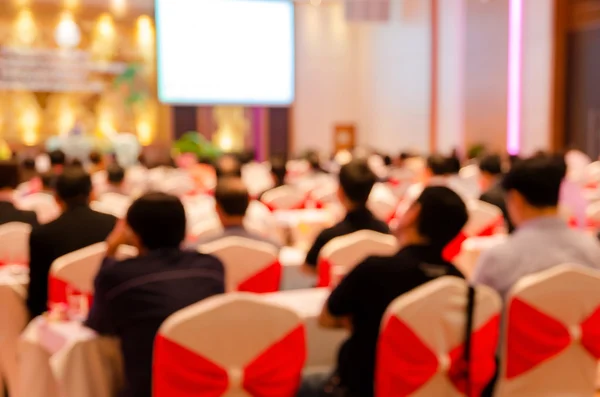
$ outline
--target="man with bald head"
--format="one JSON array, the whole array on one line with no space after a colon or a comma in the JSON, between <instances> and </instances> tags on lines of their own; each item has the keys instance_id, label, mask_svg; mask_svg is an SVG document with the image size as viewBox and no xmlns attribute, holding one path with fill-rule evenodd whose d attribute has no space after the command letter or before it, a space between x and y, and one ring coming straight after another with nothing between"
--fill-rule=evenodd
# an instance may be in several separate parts
<instances>
[{"instance_id":1,"label":"man with bald head","mask_svg":"<svg viewBox=\"0 0 600 397\"><path fill-rule=\"evenodd\" d=\"M273 241L247 229L244 225L244 221L250 201L248 190L240 177L233 176L219 178L215 189L216 211L223 227L222 232L207 238L203 238L193 244L194 248L201 245L227 237L235 236L266 242L274 245L278 245Z\"/></svg>"}]
</instances>

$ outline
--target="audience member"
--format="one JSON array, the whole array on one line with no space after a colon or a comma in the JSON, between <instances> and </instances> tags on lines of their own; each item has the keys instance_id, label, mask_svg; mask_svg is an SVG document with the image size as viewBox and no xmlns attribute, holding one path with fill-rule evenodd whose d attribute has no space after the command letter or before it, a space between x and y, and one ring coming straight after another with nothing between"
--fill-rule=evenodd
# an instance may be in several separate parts
<instances>
[{"instance_id":1,"label":"audience member","mask_svg":"<svg viewBox=\"0 0 600 397\"><path fill-rule=\"evenodd\" d=\"M220 261L214 257L180 249L186 230L186 219L183 205L178 198L162 193L148 193L135 201L128 210L126 221L118 224L107 240L107 256L96 278L94 302L86 325L101 334L119 337L123 354L126 382L123 397L146 397L151 395L151 381L153 346L155 336L162 322L173 313L208 297L225 292L224 269ZM117 262L113 257L122 243L138 247L139 256Z\"/></svg>"},{"instance_id":2,"label":"audience member","mask_svg":"<svg viewBox=\"0 0 600 397\"><path fill-rule=\"evenodd\" d=\"M50 160L51 169L57 176L61 173L66 164L66 157L65 153L60 150L55 150L48 153L48 156Z\"/></svg>"},{"instance_id":3,"label":"audience member","mask_svg":"<svg viewBox=\"0 0 600 397\"><path fill-rule=\"evenodd\" d=\"M51 264L58 258L66 254L99 242L104 241L116 223L116 217L96 212L89 208L91 189L91 178L82 168L66 168L62 174L57 178L56 187L56 192L59 203L64 212L55 220L34 230L30 237L30 280L27 306L32 317L42 314L46 310L48 294L48 275Z\"/></svg>"},{"instance_id":4,"label":"audience member","mask_svg":"<svg viewBox=\"0 0 600 397\"><path fill-rule=\"evenodd\" d=\"M453 265L442 258L442 249L456 237L467 221L468 215L465 204L457 194L447 187L436 186L426 188L401 220L399 237L402 248L395 255L388 257L370 257L360 264L344 278L331 294L322 311L319 322L322 326L330 328L346 327L350 329L350 337L340 349L336 372L323 383L316 379L305 384L299 396L321 396L324 390L331 391L326 395L337 396L353 396L370 397L374 395L374 378L376 350L380 326L384 312L392 301L399 296L438 277L445 276L464 277Z\"/></svg>"},{"instance_id":5,"label":"audience member","mask_svg":"<svg viewBox=\"0 0 600 397\"><path fill-rule=\"evenodd\" d=\"M310 169L310 172L314 174L325 174L328 172L322 167L321 163L320 158L318 153L314 151L309 151L306 156L306 160L308 161Z\"/></svg>"},{"instance_id":6,"label":"audience member","mask_svg":"<svg viewBox=\"0 0 600 397\"><path fill-rule=\"evenodd\" d=\"M35 164L35 159L31 158L25 158L21 164L21 168L20 183L25 183L30 181L37 177L36 165Z\"/></svg>"},{"instance_id":7,"label":"audience member","mask_svg":"<svg viewBox=\"0 0 600 397\"><path fill-rule=\"evenodd\" d=\"M482 201L492 204L500 208L503 214L507 226L510 233L514 232L514 226L510 220L506 206L505 193L502 187L502 161L499 155L489 155L482 158L479 164L480 174L480 185L482 193L479 199Z\"/></svg>"},{"instance_id":8,"label":"audience member","mask_svg":"<svg viewBox=\"0 0 600 397\"><path fill-rule=\"evenodd\" d=\"M347 214L341 222L321 232L316 239L313 245L307 254L305 262L306 264L305 269L314 272L318 263L319 255L322 248L331 240L337 237L349 234L361 230L367 229L382 233L389 233L389 227L383 222L375 218L373 214L367 209L366 205L372 189L378 178L369 167L366 161L356 159L345 165L340 169L339 180L338 198L346 210Z\"/></svg>"},{"instance_id":9,"label":"audience member","mask_svg":"<svg viewBox=\"0 0 600 397\"><path fill-rule=\"evenodd\" d=\"M273 184L271 188L263 192L259 195L258 200L261 200L263 194L273 189L283 186L285 183L285 179L287 171L286 166L286 162L282 159L275 158L271 160L271 168L270 172L272 180L273 180Z\"/></svg>"},{"instance_id":10,"label":"audience member","mask_svg":"<svg viewBox=\"0 0 600 397\"><path fill-rule=\"evenodd\" d=\"M94 151L89 154L89 159L90 167L89 171L91 175L99 171L102 171L106 169L106 165L104 159L104 158L101 153L97 151Z\"/></svg>"},{"instance_id":11,"label":"audience member","mask_svg":"<svg viewBox=\"0 0 600 397\"><path fill-rule=\"evenodd\" d=\"M19 181L19 168L16 162L2 162L0 165L0 225L12 222L19 222L28 224L32 226L38 226L38 220L35 212L31 211L23 211L16 208L13 202L14 197L14 193Z\"/></svg>"},{"instance_id":12,"label":"audience member","mask_svg":"<svg viewBox=\"0 0 600 397\"><path fill-rule=\"evenodd\" d=\"M558 213L558 204L560 187L566 173L565 159L547 155L540 155L516 163L506 176L502 184L506 194L506 204L510 218L517 229L505 244L495 247L484 253L475 269L474 282L487 285L495 289L505 298L513 285L524 276L542 271L561 264L573 264L600 269L600 246L596 239L582 232L571 229Z\"/></svg>"},{"instance_id":13,"label":"audience member","mask_svg":"<svg viewBox=\"0 0 600 397\"><path fill-rule=\"evenodd\" d=\"M107 184L106 189L103 193L115 193L123 195L125 194L124 191L123 186L125 179L125 169L124 169L116 163L112 164L106 169L107 173Z\"/></svg>"},{"instance_id":14,"label":"audience member","mask_svg":"<svg viewBox=\"0 0 600 397\"><path fill-rule=\"evenodd\" d=\"M269 243L274 245L278 245L272 240L264 237L248 229L245 220L247 210L250 203L250 198L246 187L240 177L226 177L218 179L215 191L216 211L223 227L222 232L214 235L209 238L204 238L194 243L194 247L227 237L235 236Z\"/></svg>"},{"instance_id":15,"label":"audience member","mask_svg":"<svg viewBox=\"0 0 600 397\"><path fill-rule=\"evenodd\" d=\"M217 178L228 177L240 177L241 179L242 173L241 168L241 164L238 159L234 155L227 154L218 158L215 165L216 176Z\"/></svg>"}]
</instances>

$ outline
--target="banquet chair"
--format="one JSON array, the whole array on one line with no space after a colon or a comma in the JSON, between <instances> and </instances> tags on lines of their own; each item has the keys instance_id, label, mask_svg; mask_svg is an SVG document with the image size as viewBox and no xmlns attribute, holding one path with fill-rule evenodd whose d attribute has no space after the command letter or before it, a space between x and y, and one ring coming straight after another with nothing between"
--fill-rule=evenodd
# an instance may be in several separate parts
<instances>
[{"instance_id":1,"label":"banquet chair","mask_svg":"<svg viewBox=\"0 0 600 397\"><path fill-rule=\"evenodd\" d=\"M216 237L223 233L223 227L217 216L212 217L212 216L192 226L188 234L187 240L192 242L196 241L200 241Z\"/></svg>"},{"instance_id":2,"label":"banquet chair","mask_svg":"<svg viewBox=\"0 0 600 397\"><path fill-rule=\"evenodd\" d=\"M34 211L40 224L46 224L56 219L61 214L61 210L54 197L50 194L37 192L29 195L19 200L17 204L18 208L23 210Z\"/></svg>"},{"instance_id":3,"label":"banquet chair","mask_svg":"<svg viewBox=\"0 0 600 397\"><path fill-rule=\"evenodd\" d=\"M111 192L106 193L102 194L94 205L102 209L103 210L99 212L103 212L111 214L116 217L121 219L125 217L130 206L132 202L131 198L122 194Z\"/></svg>"},{"instance_id":4,"label":"banquet chair","mask_svg":"<svg viewBox=\"0 0 600 397\"><path fill-rule=\"evenodd\" d=\"M561 265L542 272L525 277L515 285L508 296L499 381L496 388L495 397L550 397L554 396L589 397L594 396L597 364L600 357L600 272L576 265Z\"/></svg>"},{"instance_id":5,"label":"banquet chair","mask_svg":"<svg viewBox=\"0 0 600 397\"><path fill-rule=\"evenodd\" d=\"M261 200L271 211L280 210L285 210L300 209L304 208L306 200L306 195L302 192L294 187L288 185L284 185L263 193Z\"/></svg>"},{"instance_id":6,"label":"banquet chair","mask_svg":"<svg viewBox=\"0 0 600 397\"><path fill-rule=\"evenodd\" d=\"M502 212L497 206L478 200L474 200L467 203L469 218L467 223L463 229L459 234L444 250L443 254L445 259L451 261L458 256L461 251L462 245L465 240L470 237L477 237L490 236L494 235L503 224L504 220Z\"/></svg>"},{"instance_id":7,"label":"banquet chair","mask_svg":"<svg viewBox=\"0 0 600 397\"><path fill-rule=\"evenodd\" d=\"M591 204L586 208L586 212L587 226L596 228L600 227L600 201L598 201Z\"/></svg>"},{"instance_id":8,"label":"banquet chair","mask_svg":"<svg viewBox=\"0 0 600 397\"><path fill-rule=\"evenodd\" d=\"M282 245L285 241L283 230L280 227L275 216L264 203L258 200L253 200L249 203L244 220L244 228L255 232L260 235L270 239Z\"/></svg>"},{"instance_id":9,"label":"banquet chair","mask_svg":"<svg viewBox=\"0 0 600 397\"><path fill-rule=\"evenodd\" d=\"M68 303L68 299L69 291L85 296L91 301L94 290L94 281L106 253L107 246L105 242L100 242L65 255L55 260L50 267L48 297L50 308L53 304L64 303ZM120 260L132 257L137 256L138 252L136 248L129 246L120 246L117 252L116 259Z\"/></svg>"},{"instance_id":10,"label":"banquet chair","mask_svg":"<svg viewBox=\"0 0 600 397\"><path fill-rule=\"evenodd\" d=\"M397 241L394 236L384 234L369 230L361 230L347 235L334 238L323 247L320 253L318 263L318 287L327 287L335 284L356 266L368 257L377 255L384 256L393 255L398 250Z\"/></svg>"},{"instance_id":11,"label":"banquet chair","mask_svg":"<svg viewBox=\"0 0 600 397\"><path fill-rule=\"evenodd\" d=\"M480 396L481 392L494 375L496 366L495 357L498 340L502 301L496 292L485 286L476 287L473 303L469 366L464 358L467 330L468 285L465 280L446 275L402 295L390 304L382 320L376 356L375 397L437 397ZM470 367L469 382L466 371Z\"/></svg>"},{"instance_id":12,"label":"banquet chair","mask_svg":"<svg viewBox=\"0 0 600 397\"><path fill-rule=\"evenodd\" d=\"M267 303L250 294L233 293L209 298L173 314L162 324L155 339L153 371L153 397L162 397L202 395L217 397L294 397L301 381L301 373L306 357L306 343L305 328L297 314L293 311L278 305Z\"/></svg>"},{"instance_id":13,"label":"banquet chair","mask_svg":"<svg viewBox=\"0 0 600 397\"><path fill-rule=\"evenodd\" d=\"M376 183L373 187L372 191L367 202L367 207L373 214L377 218L387 223L387 222L391 221L394 216L399 204L398 200L390 188L382 183Z\"/></svg>"},{"instance_id":14,"label":"banquet chair","mask_svg":"<svg viewBox=\"0 0 600 397\"><path fill-rule=\"evenodd\" d=\"M222 262L225 268L226 280L226 291L236 291L260 293L274 292L279 290L282 269L278 259L278 249L274 245L264 242L237 236L233 237L227 237L199 246L198 251L215 256Z\"/></svg>"},{"instance_id":15,"label":"banquet chair","mask_svg":"<svg viewBox=\"0 0 600 397\"><path fill-rule=\"evenodd\" d=\"M29 266L29 238L32 227L28 224L17 222L11 222L0 226L0 265L9 265L16 264Z\"/></svg>"}]
</instances>

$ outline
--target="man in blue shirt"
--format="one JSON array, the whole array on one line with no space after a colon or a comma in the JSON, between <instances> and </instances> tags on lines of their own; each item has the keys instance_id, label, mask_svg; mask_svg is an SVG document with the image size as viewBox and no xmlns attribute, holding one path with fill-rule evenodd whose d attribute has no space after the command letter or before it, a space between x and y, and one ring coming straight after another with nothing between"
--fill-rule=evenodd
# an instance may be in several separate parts
<instances>
[{"instance_id":1,"label":"man in blue shirt","mask_svg":"<svg viewBox=\"0 0 600 397\"><path fill-rule=\"evenodd\" d=\"M151 397L151 375L154 338L162 322L173 313L208 297L224 292L224 269L222 263L214 257L191 251L185 251L180 248L185 235L186 223L184 207L178 198L161 193L150 193L136 200L128 210L126 221L118 224L108 239L107 256L96 278L94 302L86 325L102 334L114 335L120 338L125 364L126 385L122 397ZM122 244L134 245L139 251L138 257L116 262L113 258L118 248Z\"/></svg>"}]
</instances>

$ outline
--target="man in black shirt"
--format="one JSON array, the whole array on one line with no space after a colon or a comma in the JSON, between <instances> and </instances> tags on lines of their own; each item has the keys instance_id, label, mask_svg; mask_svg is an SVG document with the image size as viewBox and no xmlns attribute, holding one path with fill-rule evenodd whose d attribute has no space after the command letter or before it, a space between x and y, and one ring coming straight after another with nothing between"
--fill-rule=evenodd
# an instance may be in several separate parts
<instances>
[{"instance_id":1,"label":"man in black shirt","mask_svg":"<svg viewBox=\"0 0 600 397\"><path fill-rule=\"evenodd\" d=\"M324 307L319 320L322 326L330 328L348 327L351 331L351 336L340 349L336 374L329 379L326 386L320 385L321 391L314 394L310 393L301 395L329 395L322 390L336 390L332 396L357 397L372 397L375 366L375 357L380 325L384 313L391 302L399 296L423 284L442 276L454 276L463 277L459 270L442 258L442 250L460 231L467 222L468 216L465 204L457 194L448 188L440 186L426 188L404 216L401 223L400 251L392 257L370 257L360 264L344 279L332 293Z\"/></svg>"},{"instance_id":2,"label":"man in black shirt","mask_svg":"<svg viewBox=\"0 0 600 397\"><path fill-rule=\"evenodd\" d=\"M346 217L339 223L321 232L316 239L313 245L307 254L305 262L307 271L315 273L320 251L331 239L345 235L361 230L372 230L377 232L389 234L389 227L383 222L374 217L372 213L366 208L366 204L372 189L377 180L376 176L364 160L354 160L340 168L339 179L339 185L338 196L341 202L346 209L347 213Z\"/></svg>"},{"instance_id":3,"label":"man in black shirt","mask_svg":"<svg viewBox=\"0 0 600 397\"><path fill-rule=\"evenodd\" d=\"M490 155L483 158L480 162L479 167L481 176L480 177L480 184L483 192L480 197L480 200L499 207L503 214L508 229L511 234L514 230L514 226L510 220L506 205L505 197L505 193L501 185L502 179L502 165L500 156L496 155Z\"/></svg>"}]
</instances>

